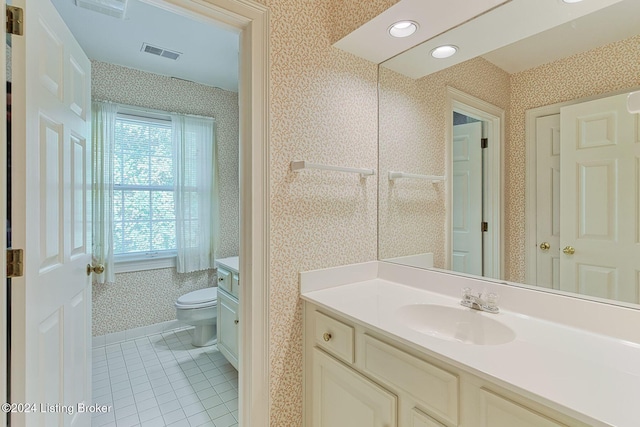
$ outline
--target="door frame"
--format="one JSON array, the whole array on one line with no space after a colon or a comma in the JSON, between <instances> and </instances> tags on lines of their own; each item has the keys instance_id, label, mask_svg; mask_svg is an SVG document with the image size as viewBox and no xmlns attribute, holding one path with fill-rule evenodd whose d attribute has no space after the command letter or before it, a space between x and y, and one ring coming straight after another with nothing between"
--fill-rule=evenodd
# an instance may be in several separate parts
<instances>
[{"instance_id":1,"label":"door frame","mask_svg":"<svg viewBox=\"0 0 640 427\"><path fill-rule=\"evenodd\" d=\"M269 50L270 33L268 8L251 0L209 0L198 2L187 0L142 0L158 7L199 20L214 21L240 34L239 114L240 178L240 269L244 285L240 290L240 306L239 417L240 426L268 427L270 418L270 401L264 397L269 395L269 272L270 248L269 243L270 217L269 177L270 173L269 142ZM0 371L0 400L6 402L6 325L0 328L0 363L4 364ZM0 259L0 316L6 320L6 256ZM0 144L0 160L3 172L0 177L0 197L6 201L6 144ZM6 57L4 44L0 56L0 75L4 75L6 68ZM6 221L2 221L0 241L6 246ZM6 139L6 120L0 124L0 138ZM6 204L0 204L0 217L6 218ZM0 412L0 423L6 425L6 414ZM0 0L0 5L6 8L6 0ZM1 111L5 111L6 106L4 102Z\"/></svg>"},{"instance_id":2,"label":"door frame","mask_svg":"<svg viewBox=\"0 0 640 427\"><path fill-rule=\"evenodd\" d=\"M461 110L487 123L487 136L491 141L487 149L487 194L482 197L486 202L486 213L489 224L489 232L483 237L483 246L490 254L491 260L488 277L500 279L504 270L504 246L503 242L504 226L502 222L504 193L503 157L505 134L504 128L505 110L447 85L445 113L445 162L446 188L445 205L446 211L445 230L445 269L451 269L453 233L452 227L453 221L453 186L452 182L453 164L452 150L453 140L453 110Z\"/></svg>"},{"instance_id":3,"label":"door frame","mask_svg":"<svg viewBox=\"0 0 640 427\"><path fill-rule=\"evenodd\" d=\"M184 14L195 19L213 20L226 25L232 30L240 32L239 112L240 154L240 275L245 286L240 287L239 394L239 425L261 427L268 427L269 421L270 402L267 398L269 389L269 258L270 203L269 190L270 174L269 141L269 44L270 36L268 8L250 0L210 0L199 2L188 0L143 0L178 14Z\"/></svg>"},{"instance_id":4,"label":"door frame","mask_svg":"<svg viewBox=\"0 0 640 427\"><path fill-rule=\"evenodd\" d=\"M0 317L1 321L0 334L0 399L1 403L7 402L7 341L8 325L6 321L7 317L7 295L6 256L0 256ZM6 207L7 193L6 189L7 183L7 157L6 142L0 145L0 164L2 165L0 175L0 202L0 218L7 219ZM6 85L2 84L5 102L1 102L0 113L4 119L0 121L0 140L7 141L6 111ZM0 78L6 82L6 40L0 48ZM6 234L7 232L6 221L0 221L0 247L7 248ZM0 411L0 425L7 426L7 415L4 411ZM6 8L6 0L0 0L0 6L4 11Z\"/></svg>"},{"instance_id":5,"label":"door frame","mask_svg":"<svg viewBox=\"0 0 640 427\"><path fill-rule=\"evenodd\" d=\"M536 147L537 143L536 126L536 119L546 116L560 113L561 108L567 106L595 100L639 90L639 86L581 98L534 108L525 111L525 145L526 149L525 184L525 284L537 286L537 223L536 219L537 209L537 174Z\"/></svg>"}]
</instances>

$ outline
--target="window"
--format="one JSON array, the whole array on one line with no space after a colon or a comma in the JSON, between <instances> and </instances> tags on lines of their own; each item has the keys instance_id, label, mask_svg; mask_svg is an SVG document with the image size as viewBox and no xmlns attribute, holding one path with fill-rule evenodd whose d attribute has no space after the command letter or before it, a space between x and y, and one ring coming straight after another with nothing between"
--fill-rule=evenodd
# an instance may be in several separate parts
<instances>
[{"instance_id":1,"label":"window","mask_svg":"<svg viewBox=\"0 0 640 427\"><path fill-rule=\"evenodd\" d=\"M171 121L146 118L122 114L118 114L115 124L114 161L114 209L113 224L114 254L117 261L136 258L149 258L175 255L176 245L176 227L174 193L174 174Z\"/></svg>"}]
</instances>

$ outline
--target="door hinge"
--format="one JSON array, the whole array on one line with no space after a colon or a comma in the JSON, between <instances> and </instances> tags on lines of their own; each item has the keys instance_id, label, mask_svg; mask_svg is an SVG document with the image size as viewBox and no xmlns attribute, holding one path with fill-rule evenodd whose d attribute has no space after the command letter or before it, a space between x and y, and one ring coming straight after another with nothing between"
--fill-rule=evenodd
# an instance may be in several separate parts
<instances>
[{"instance_id":1,"label":"door hinge","mask_svg":"<svg viewBox=\"0 0 640 427\"><path fill-rule=\"evenodd\" d=\"M23 274L23 249L7 249L6 254L6 274L7 278L17 277L21 277Z\"/></svg>"},{"instance_id":2,"label":"door hinge","mask_svg":"<svg viewBox=\"0 0 640 427\"><path fill-rule=\"evenodd\" d=\"M488 138L481 138L481 148L483 149L488 148Z\"/></svg>"},{"instance_id":3,"label":"door hinge","mask_svg":"<svg viewBox=\"0 0 640 427\"><path fill-rule=\"evenodd\" d=\"M23 9L18 7L12 6L6 6L6 32L13 35L23 35Z\"/></svg>"},{"instance_id":4,"label":"door hinge","mask_svg":"<svg viewBox=\"0 0 640 427\"><path fill-rule=\"evenodd\" d=\"M488 230L488 222L482 222L481 225L481 231L483 232L487 232Z\"/></svg>"}]
</instances>

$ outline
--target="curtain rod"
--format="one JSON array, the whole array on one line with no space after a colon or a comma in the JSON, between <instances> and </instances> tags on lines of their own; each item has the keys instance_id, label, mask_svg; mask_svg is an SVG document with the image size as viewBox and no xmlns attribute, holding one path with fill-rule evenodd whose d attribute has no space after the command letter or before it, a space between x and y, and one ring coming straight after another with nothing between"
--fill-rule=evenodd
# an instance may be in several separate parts
<instances>
[{"instance_id":1,"label":"curtain rod","mask_svg":"<svg viewBox=\"0 0 640 427\"><path fill-rule=\"evenodd\" d=\"M92 102L99 102L113 104L123 108L135 111L145 112L162 115L172 114L176 114L191 117L210 119L215 121L215 117L184 113L167 111L138 106L125 104L120 103L107 100L97 99L92 98Z\"/></svg>"}]
</instances>

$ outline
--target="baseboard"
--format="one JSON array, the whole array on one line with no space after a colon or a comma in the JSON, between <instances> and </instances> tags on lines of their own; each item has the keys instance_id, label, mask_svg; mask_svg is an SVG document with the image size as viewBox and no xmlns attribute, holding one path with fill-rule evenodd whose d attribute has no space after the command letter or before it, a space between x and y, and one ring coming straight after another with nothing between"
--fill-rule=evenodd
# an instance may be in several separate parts
<instances>
[{"instance_id":1,"label":"baseboard","mask_svg":"<svg viewBox=\"0 0 640 427\"><path fill-rule=\"evenodd\" d=\"M159 323L127 330L93 337L92 340L92 347L94 348L140 338L169 331L191 328L191 326L174 319L169 321Z\"/></svg>"}]
</instances>

